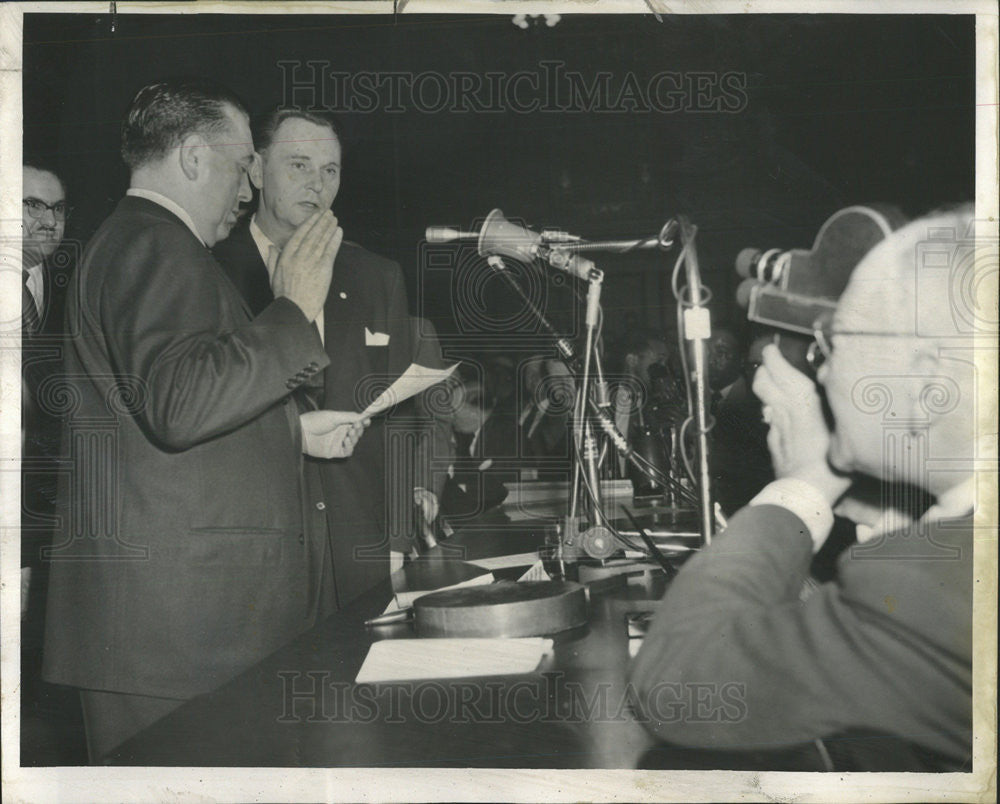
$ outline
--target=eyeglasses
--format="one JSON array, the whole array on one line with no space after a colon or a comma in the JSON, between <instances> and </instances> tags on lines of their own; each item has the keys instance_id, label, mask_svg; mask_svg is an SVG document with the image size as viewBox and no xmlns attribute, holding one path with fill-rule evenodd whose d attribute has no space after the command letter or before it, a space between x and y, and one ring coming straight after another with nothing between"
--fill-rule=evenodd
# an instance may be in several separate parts
<instances>
[{"instance_id":1,"label":"eyeglasses","mask_svg":"<svg viewBox=\"0 0 1000 804\"><path fill-rule=\"evenodd\" d=\"M64 221L68 218L72 211L72 207L68 206L65 202L60 202L50 205L36 198L27 198L23 200L23 205L30 217L34 219L40 219L47 211L51 211L56 221Z\"/></svg>"},{"instance_id":2,"label":"eyeglasses","mask_svg":"<svg viewBox=\"0 0 1000 804\"><path fill-rule=\"evenodd\" d=\"M833 335L850 336L881 337L913 337L913 333L876 331L848 330L834 329L832 317L819 318L813 325L813 341L809 346L806 353L806 361L812 371L817 372L824 363L832 357L833 349Z\"/></svg>"}]
</instances>

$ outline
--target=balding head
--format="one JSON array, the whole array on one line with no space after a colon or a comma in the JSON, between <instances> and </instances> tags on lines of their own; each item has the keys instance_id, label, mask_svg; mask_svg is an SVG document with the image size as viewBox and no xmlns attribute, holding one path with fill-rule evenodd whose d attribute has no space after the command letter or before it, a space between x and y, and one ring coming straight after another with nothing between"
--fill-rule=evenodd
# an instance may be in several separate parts
<instances>
[{"instance_id":1,"label":"balding head","mask_svg":"<svg viewBox=\"0 0 1000 804\"><path fill-rule=\"evenodd\" d=\"M963 320L958 307L963 304L961 291L956 299L955 275L962 270L963 248L971 248L972 206L968 205L947 212L939 213L910 223L873 248L856 268L839 302L835 320L835 329L896 332L905 332L919 337L925 343L958 337L963 334Z\"/></svg>"},{"instance_id":2,"label":"balding head","mask_svg":"<svg viewBox=\"0 0 1000 804\"><path fill-rule=\"evenodd\" d=\"M961 314L961 293L956 294L955 285L963 264L962 243L968 241L973 218L971 206L917 220L896 232L869 252L856 268L837 306L830 337L834 353L819 372L836 424L829 459L838 468L912 483L938 494L955 479L928 475L928 461L944 461L961 475L962 467L971 466L975 393L972 342Z\"/></svg>"}]
</instances>

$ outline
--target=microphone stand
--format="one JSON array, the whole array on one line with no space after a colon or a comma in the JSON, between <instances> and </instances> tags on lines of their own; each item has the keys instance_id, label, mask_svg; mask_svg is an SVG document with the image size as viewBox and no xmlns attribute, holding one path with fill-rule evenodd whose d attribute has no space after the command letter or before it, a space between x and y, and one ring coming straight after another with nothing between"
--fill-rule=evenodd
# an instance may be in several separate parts
<instances>
[{"instance_id":1,"label":"microphone stand","mask_svg":"<svg viewBox=\"0 0 1000 804\"><path fill-rule=\"evenodd\" d=\"M599 269L593 268L590 273L585 320L586 331L583 358L583 368L578 388L574 427L575 448L586 468L587 476L585 481L590 488L587 507L588 513L587 519L591 528L599 526L602 511L598 464L598 452L592 427L586 418L592 355L594 351L594 336L600 313L600 296L604 275ZM581 460L574 462L574 480L569 509L565 522L563 542L575 546L578 542L579 483L581 468Z\"/></svg>"},{"instance_id":2,"label":"microphone stand","mask_svg":"<svg viewBox=\"0 0 1000 804\"><path fill-rule=\"evenodd\" d=\"M650 470L641 463L623 435L618 432L609 413L610 401L595 335L600 316L600 297L605 273L592 265L587 273L588 289L585 322L586 332L582 366L573 413L574 450L577 458L574 462L569 505L556 555L560 568L567 560L575 561L582 555L581 542L587 544L586 533L580 534L581 482L587 482L590 491L585 502L590 531L603 527L604 516L602 509L599 467L609 443L632 464L651 477ZM642 249L668 249L674 245L677 232L685 233L679 220L670 219L655 238L598 242L581 240L562 233L544 232L542 247L534 250L534 257L543 259L557 269L565 270L572 252L605 250L622 253ZM696 414L699 436L702 531L707 545L711 537L711 510L707 461L707 416L705 410L705 336L694 341L696 376L700 379L697 393L700 409ZM508 284L555 342L563 362L570 366L576 356L572 346L556 329L508 271L501 255L487 256L487 262ZM695 323L703 318L706 331L708 326L708 311L701 306L701 292L696 259L687 261L689 287L697 290L696 303L691 304L691 325L685 324L685 332L696 332ZM588 405L596 419L597 430L605 439L604 449L598 450L594 425L587 418ZM596 375L597 400L591 398L591 367ZM672 485L668 478L653 478L658 481Z\"/></svg>"},{"instance_id":3,"label":"microphone stand","mask_svg":"<svg viewBox=\"0 0 1000 804\"><path fill-rule=\"evenodd\" d=\"M578 379L577 395L573 413L573 444L578 460L574 460L569 509L565 518L556 558L561 567L569 556L572 561L579 557L579 522L581 471L581 463L585 463L587 474L586 481L591 488L591 494L587 497L588 521L594 527L601 519L601 505L597 449L593 428L586 418L592 358L598 372L598 389L605 388L601 393L602 401L606 403L606 390L599 356L594 346L596 329L600 315L600 296L604 275L599 269L593 268L589 272L589 283L585 320L586 332L581 374ZM514 277L510 275L502 257L494 255L487 258L487 262L518 295L549 335L553 337L564 363L571 363L575 356L572 345L560 335L545 315L527 295ZM589 400L600 412L602 406ZM567 548L571 548L574 554L567 556ZM562 257L557 254L553 257L558 261Z\"/></svg>"},{"instance_id":4,"label":"microphone stand","mask_svg":"<svg viewBox=\"0 0 1000 804\"><path fill-rule=\"evenodd\" d=\"M698 459L699 511L702 535L705 545L711 544L713 532L713 516L711 498L707 435L708 431L708 418L706 402L707 392L707 366L706 341L711 335L710 316L709 311L704 305L704 292L701 284L697 255L693 243L693 227L685 221L682 227L682 235L689 301L683 315L685 339L691 341L695 376L694 412L697 429Z\"/></svg>"}]
</instances>

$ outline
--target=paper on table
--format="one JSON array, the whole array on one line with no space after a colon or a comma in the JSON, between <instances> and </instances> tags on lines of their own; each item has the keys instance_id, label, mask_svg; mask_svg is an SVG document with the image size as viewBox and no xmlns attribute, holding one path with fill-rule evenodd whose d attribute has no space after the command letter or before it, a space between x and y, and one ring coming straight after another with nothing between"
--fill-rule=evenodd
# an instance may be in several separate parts
<instances>
[{"instance_id":1,"label":"paper on table","mask_svg":"<svg viewBox=\"0 0 1000 804\"><path fill-rule=\"evenodd\" d=\"M403 591L395 592L383 614L388 613L412 606L415 600L421 596L448 589L460 588L470 586L487 585L494 582L495 578L490 572L465 581L436 589L428 589L412 591Z\"/></svg>"},{"instance_id":2,"label":"paper on table","mask_svg":"<svg viewBox=\"0 0 1000 804\"><path fill-rule=\"evenodd\" d=\"M435 369L413 363L399 376L391 386L383 391L363 412L359 414L359 418L370 418L419 393L450 376L458 364L457 363L445 369Z\"/></svg>"},{"instance_id":3,"label":"paper on table","mask_svg":"<svg viewBox=\"0 0 1000 804\"><path fill-rule=\"evenodd\" d=\"M467 562L491 571L513 567L526 566L533 564L538 560L538 550L506 556L491 557L476 559L468 559Z\"/></svg>"},{"instance_id":4,"label":"paper on table","mask_svg":"<svg viewBox=\"0 0 1000 804\"><path fill-rule=\"evenodd\" d=\"M529 638L395 639L383 640L373 643L356 679L356 683L373 683L434 678L451 678L529 673L536 669L543 656L552 651L552 639L538 637Z\"/></svg>"},{"instance_id":5,"label":"paper on table","mask_svg":"<svg viewBox=\"0 0 1000 804\"><path fill-rule=\"evenodd\" d=\"M543 562L539 560L528 569L517 581L526 582L549 581L550 577L544 567Z\"/></svg>"}]
</instances>

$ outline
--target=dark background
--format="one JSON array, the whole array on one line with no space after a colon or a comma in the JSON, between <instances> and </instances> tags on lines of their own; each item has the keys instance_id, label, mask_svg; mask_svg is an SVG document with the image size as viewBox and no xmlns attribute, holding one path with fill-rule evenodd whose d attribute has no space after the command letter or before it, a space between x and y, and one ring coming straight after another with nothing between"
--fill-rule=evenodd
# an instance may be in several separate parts
<instances>
[{"instance_id":1,"label":"dark background","mask_svg":"<svg viewBox=\"0 0 1000 804\"><path fill-rule=\"evenodd\" d=\"M24 146L58 151L77 210L68 234L85 241L127 188L127 175L118 155L118 125L127 101L140 86L167 74L208 75L235 89L255 110L280 102L284 83L278 60L324 60L336 71L541 71L540 61L557 60L586 77L610 70L614 88L632 71L642 84L659 71L745 73L747 105L738 111L614 112L374 112L344 114L345 163L342 188L334 207L349 238L401 262L409 284L411 307L451 333L519 325L516 309L497 279L479 283L480 323L454 320L455 293L466 293L455 270L482 271L464 251L444 268L429 269L419 241L427 224L470 226L495 206L534 227L553 226L591 238L654 235L669 216L685 212L699 227L698 248L704 280L715 293L715 319L735 321L733 257L745 246L808 247L825 218L846 205L877 201L895 204L911 217L943 204L972 199L974 176L974 20L971 16L779 15L701 16L566 16L552 29L540 23L521 31L506 14L488 17L372 16L118 16L114 34L109 15L26 14L24 32ZM606 273L606 332L614 338L638 324L675 328L668 279L674 256L648 253L599 260ZM560 301L552 276L534 285Z\"/></svg>"}]
</instances>

